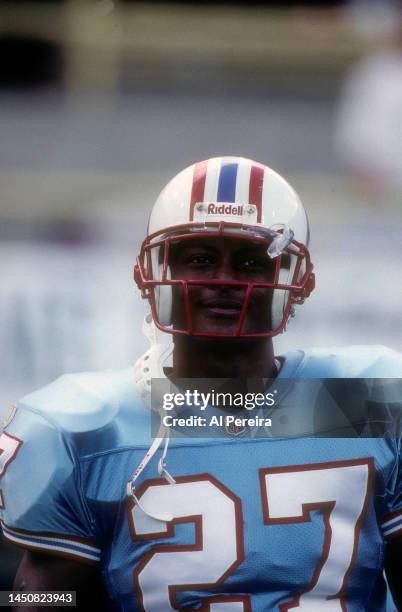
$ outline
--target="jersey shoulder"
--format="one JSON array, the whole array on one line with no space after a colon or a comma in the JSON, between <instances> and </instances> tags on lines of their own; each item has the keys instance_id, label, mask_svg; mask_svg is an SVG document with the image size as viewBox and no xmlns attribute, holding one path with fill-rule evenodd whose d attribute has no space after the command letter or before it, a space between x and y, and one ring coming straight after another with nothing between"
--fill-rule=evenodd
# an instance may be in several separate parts
<instances>
[{"instance_id":1,"label":"jersey shoulder","mask_svg":"<svg viewBox=\"0 0 402 612\"><path fill-rule=\"evenodd\" d=\"M63 550L85 558L90 554L93 561L99 557L96 527L87 504L82 485L82 462L100 453L115 452L128 447L148 448L151 438L149 410L145 407L136 389L132 368L128 370L65 375L47 386L24 397L16 406L15 412L11 415L0 439L0 475L1 479L0 518L4 534L15 543L36 549L50 548L55 551ZM72 546L64 536L83 539L85 548L78 550L76 541Z\"/></svg>"},{"instance_id":2,"label":"jersey shoulder","mask_svg":"<svg viewBox=\"0 0 402 612\"><path fill-rule=\"evenodd\" d=\"M99 451L123 444L131 445L141 441L145 437L144 444L148 443L147 431L149 420L149 413L136 387L132 367L117 371L87 372L64 375L48 385L23 397L17 405L17 411L33 413L46 420L65 437L79 442L80 454L87 454L95 450Z\"/></svg>"},{"instance_id":3,"label":"jersey shoulder","mask_svg":"<svg viewBox=\"0 0 402 612\"><path fill-rule=\"evenodd\" d=\"M375 345L373 346L356 346L321 348L313 348L302 351L291 352L285 355L284 377L299 378L402 378L402 354L384 346Z\"/></svg>"}]
</instances>

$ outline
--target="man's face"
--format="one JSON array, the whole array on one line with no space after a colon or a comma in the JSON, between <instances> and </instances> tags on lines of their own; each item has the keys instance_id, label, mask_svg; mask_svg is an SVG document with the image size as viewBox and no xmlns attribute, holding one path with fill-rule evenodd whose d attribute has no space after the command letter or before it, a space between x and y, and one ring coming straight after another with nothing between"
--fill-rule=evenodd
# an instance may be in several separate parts
<instances>
[{"instance_id":1,"label":"man's face","mask_svg":"<svg viewBox=\"0 0 402 612\"><path fill-rule=\"evenodd\" d=\"M272 282L275 274L275 262L267 254L267 246L257 241L253 243L239 238L224 237L203 238L199 237L171 244L169 258L172 279L191 280L220 280L223 284L215 285L189 285L189 294L193 331L200 332L235 335L246 293L246 287L225 285L223 281L262 282ZM271 314L272 288L253 288L242 327L242 333L258 333L271 331ZM187 329L187 324L184 309L183 290L176 286L173 291L173 324L176 329Z\"/></svg>"}]
</instances>

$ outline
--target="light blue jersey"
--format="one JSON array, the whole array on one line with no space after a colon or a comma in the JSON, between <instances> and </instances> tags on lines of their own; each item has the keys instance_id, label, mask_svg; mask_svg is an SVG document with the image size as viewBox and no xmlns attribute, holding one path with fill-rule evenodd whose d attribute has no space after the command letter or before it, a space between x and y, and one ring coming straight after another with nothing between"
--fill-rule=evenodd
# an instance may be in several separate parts
<instances>
[{"instance_id":1,"label":"light blue jersey","mask_svg":"<svg viewBox=\"0 0 402 612\"><path fill-rule=\"evenodd\" d=\"M386 610L386 586L382 572L386 540L402 534L402 483L400 471L400 439L391 438L250 438L231 436L207 439L172 438L167 456L168 470L177 482L173 486L158 474L159 451L144 468L136 483L139 505L126 495L126 485L151 445L150 413L136 391L132 368L124 371L67 375L21 400L0 437L0 512L3 534L8 540L28 549L54 552L77 560L98 563L115 610L161 612L184 609L214 612L283 611L295 608L312 612L353 612ZM286 354L279 378L402 378L402 355L381 347L349 347L344 349L299 351ZM166 520L155 520L154 515L162 515Z\"/></svg>"}]
</instances>

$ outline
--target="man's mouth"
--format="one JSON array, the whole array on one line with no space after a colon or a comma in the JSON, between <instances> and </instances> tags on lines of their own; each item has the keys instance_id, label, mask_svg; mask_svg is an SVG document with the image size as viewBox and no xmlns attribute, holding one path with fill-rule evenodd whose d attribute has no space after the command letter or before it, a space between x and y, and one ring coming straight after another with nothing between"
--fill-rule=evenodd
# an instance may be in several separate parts
<instances>
[{"instance_id":1,"label":"man's mouth","mask_svg":"<svg viewBox=\"0 0 402 612\"><path fill-rule=\"evenodd\" d=\"M240 315L243 302L239 300L224 298L213 298L209 299L203 300L198 304L202 307L201 308L207 311L208 316L219 318L238 319Z\"/></svg>"}]
</instances>

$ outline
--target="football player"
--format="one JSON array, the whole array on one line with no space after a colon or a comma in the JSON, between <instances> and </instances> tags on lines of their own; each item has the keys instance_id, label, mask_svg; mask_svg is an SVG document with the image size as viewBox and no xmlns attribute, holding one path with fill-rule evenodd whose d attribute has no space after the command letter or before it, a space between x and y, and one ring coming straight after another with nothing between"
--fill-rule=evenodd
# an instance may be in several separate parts
<instances>
[{"instance_id":1,"label":"football player","mask_svg":"<svg viewBox=\"0 0 402 612\"><path fill-rule=\"evenodd\" d=\"M387 610L384 568L398 608L402 610L400 555L402 543L402 488L399 437L258 436L241 428L226 428L220 436L170 437L163 423L156 437L151 436L150 388L152 379L211 378L288 380L305 379L372 379L402 377L402 355L382 347L297 350L275 357L271 338L284 329L297 304L302 304L314 288L314 272L308 248L309 232L306 214L297 194L283 178L265 165L240 157L220 157L196 163L176 175L157 198L135 268L135 280L151 307L153 324L174 343L154 342L133 370L67 375L21 400L10 415L0 440L1 526L6 539L26 549L14 586L21 590L77 590L80 608L156 612L183 610L225 612L305 610L309 612L351 612ZM289 390L287 401L297 417L298 403ZM174 412L189 414L190 406Z\"/></svg>"}]
</instances>

